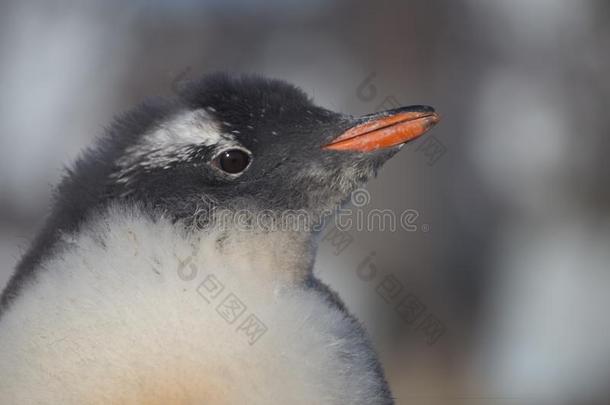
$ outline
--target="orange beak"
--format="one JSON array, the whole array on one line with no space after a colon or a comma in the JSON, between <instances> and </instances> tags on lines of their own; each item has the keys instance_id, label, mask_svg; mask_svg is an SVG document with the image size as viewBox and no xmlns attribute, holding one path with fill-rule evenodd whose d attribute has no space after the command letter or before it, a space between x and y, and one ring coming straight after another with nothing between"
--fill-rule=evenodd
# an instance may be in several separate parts
<instances>
[{"instance_id":1,"label":"orange beak","mask_svg":"<svg viewBox=\"0 0 610 405\"><path fill-rule=\"evenodd\" d=\"M393 147L410 141L422 135L441 120L439 116L431 107L419 106L401 108L371 115L363 118L363 122L349 129L326 145L323 149L340 151L367 152Z\"/></svg>"}]
</instances>

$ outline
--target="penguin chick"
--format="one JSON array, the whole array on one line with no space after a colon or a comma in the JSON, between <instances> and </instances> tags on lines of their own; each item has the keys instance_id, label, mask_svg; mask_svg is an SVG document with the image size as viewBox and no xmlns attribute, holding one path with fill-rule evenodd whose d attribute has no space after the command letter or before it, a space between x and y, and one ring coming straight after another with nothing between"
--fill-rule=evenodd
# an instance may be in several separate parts
<instances>
[{"instance_id":1,"label":"penguin chick","mask_svg":"<svg viewBox=\"0 0 610 405\"><path fill-rule=\"evenodd\" d=\"M422 134L439 120L431 107L407 107L356 118L317 107L301 90L281 81L252 76L216 74L184 85L176 98L150 101L117 119L104 136L70 168L58 188L49 220L19 264L3 294L0 316L0 404L203 404L393 404L393 399L375 353L359 323L348 312L335 293L312 275L317 236L326 216L342 203L406 142Z\"/></svg>"}]
</instances>

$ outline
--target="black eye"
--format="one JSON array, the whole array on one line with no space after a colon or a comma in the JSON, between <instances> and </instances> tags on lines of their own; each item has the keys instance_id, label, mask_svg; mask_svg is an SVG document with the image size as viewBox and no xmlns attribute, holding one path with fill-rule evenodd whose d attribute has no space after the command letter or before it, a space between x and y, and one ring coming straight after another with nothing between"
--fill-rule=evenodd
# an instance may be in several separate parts
<instances>
[{"instance_id":1,"label":"black eye","mask_svg":"<svg viewBox=\"0 0 610 405\"><path fill-rule=\"evenodd\" d=\"M220 153L216 159L218 167L225 172L231 174L236 174L241 172L245 170L250 162L250 155L244 151L239 149L230 149Z\"/></svg>"}]
</instances>

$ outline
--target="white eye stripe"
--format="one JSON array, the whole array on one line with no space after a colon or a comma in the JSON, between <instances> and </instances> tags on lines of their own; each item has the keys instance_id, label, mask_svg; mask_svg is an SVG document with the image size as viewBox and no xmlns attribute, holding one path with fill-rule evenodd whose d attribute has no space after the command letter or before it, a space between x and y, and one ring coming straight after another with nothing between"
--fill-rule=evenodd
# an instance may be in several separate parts
<instances>
[{"instance_id":1,"label":"white eye stripe","mask_svg":"<svg viewBox=\"0 0 610 405\"><path fill-rule=\"evenodd\" d=\"M153 147L164 146L170 146L173 144L202 144L208 146L219 143L224 138L231 138L226 134L222 134L219 126L205 110L201 109L184 113L163 124L159 129L143 137L144 146L148 145Z\"/></svg>"},{"instance_id":2,"label":"white eye stripe","mask_svg":"<svg viewBox=\"0 0 610 405\"><path fill-rule=\"evenodd\" d=\"M213 146L217 149L225 149L231 147L241 147L231 134L223 133L220 127L204 109L200 109L181 114L164 123L150 133L144 134L139 142L125 150L125 155L118 160L119 171L111 176L121 182L128 182L131 175L136 167L146 170L157 168L169 168L171 164L191 160L193 147L204 146Z\"/></svg>"}]
</instances>

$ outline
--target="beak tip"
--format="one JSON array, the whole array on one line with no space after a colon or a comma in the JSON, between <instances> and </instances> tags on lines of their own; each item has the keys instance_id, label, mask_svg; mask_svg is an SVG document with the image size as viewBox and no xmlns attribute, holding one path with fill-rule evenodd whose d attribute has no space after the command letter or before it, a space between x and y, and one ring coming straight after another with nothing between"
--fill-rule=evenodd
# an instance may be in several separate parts
<instances>
[{"instance_id":1,"label":"beak tip","mask_svg":"<svg viewBox=\"0 0 610 405\"><path fill-rule=\"evenodd\" d=\"M439 114L437 113L432 109L431 114L429 117L429 119L430 127L431 127L437 124L441 121L441 118Z\"/></svg>"}]
</instances>

